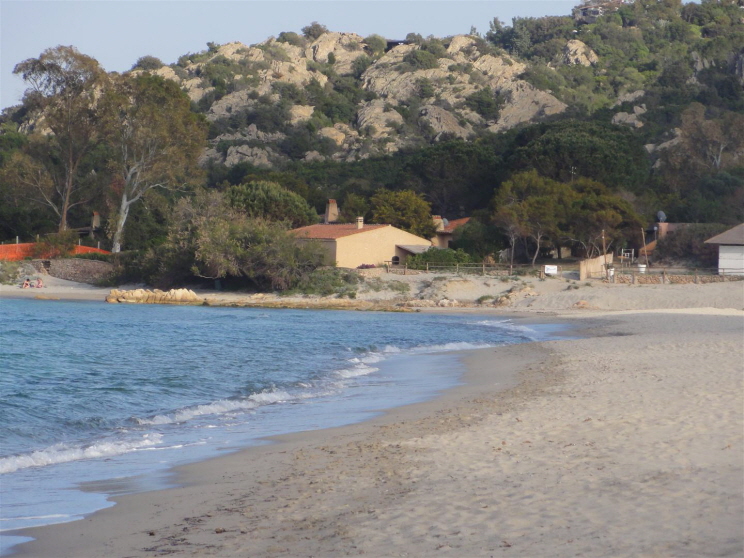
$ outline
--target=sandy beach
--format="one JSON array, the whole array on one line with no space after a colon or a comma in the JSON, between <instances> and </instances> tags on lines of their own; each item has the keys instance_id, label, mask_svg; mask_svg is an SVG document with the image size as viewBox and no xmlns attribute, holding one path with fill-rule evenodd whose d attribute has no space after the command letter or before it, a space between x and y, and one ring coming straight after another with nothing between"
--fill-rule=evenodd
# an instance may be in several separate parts
<instances>
[{"instance_id":1,"label":"sandy beach","mask_svg":"<svg viewBox=\"0 0 744 558\"><path fill-rule=\"evenodd\" d=\"M51 557L230 556L548 556L744 556L744 283L643 286L597 284L591 288L566 290L559 282L533 282L537 295L525 296L504 309L446 309L506 315L526 322L571 324L580 338L485 349L460 354L468 369L461 385L428 402L395 409L376 419L347 427L282 436L274 443L177 469L178 488L115 498L118 504L80 521L23 531L37 540L19 547L19 556ZM44 295L59 296L52 285ZM81 288L92 299L101 294Z\"/></svg>"}]
</instances>

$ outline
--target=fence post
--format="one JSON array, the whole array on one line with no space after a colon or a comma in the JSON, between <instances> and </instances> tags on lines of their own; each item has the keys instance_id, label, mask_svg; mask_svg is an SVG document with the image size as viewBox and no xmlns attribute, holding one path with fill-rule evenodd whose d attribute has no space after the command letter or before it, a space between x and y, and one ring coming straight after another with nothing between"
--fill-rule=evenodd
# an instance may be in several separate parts
<instances>
[{"instance_id":1,"label":"fence post","mask_svg":"<svg viewBox=\"0 0 744 558\"><path fill-rule=\"evenodd\" d=\"M694 274L694 283L697 284L698 284L698 276L697 269L695 269Z\"/></svg>"},{"instance_id":2,"label":"fence post","mask_svg":"<svg viewBox=\"0 0 744 558\"><path fill-rule=\"evenodd\" d=\"M484 277L486 273L485 268L485 262L482 262L482 274Z\"/></svg>"},{"instance_id":3,"label":"fence post","mask_svg":"<svg viewBox=\"0 0 744 558\"><path fill-rule=\"evenodd\" d=\"M428 274L429 270L429 262L426 262L426 271Z\"/></svg>"},{"instance_id":4,"label":"fence post","mask_svg":"<svg viewBox=\"0 0 744 558\"><path fill-rule=\"evenodd\" d=\"M662 271L662 284L665 284L666 282L666 271L664 268Z\"/></svg>"},{"instance_id":5,"label":"fence post","mask_svg":"<svg viewBox=\"0 0 744 558\"><path fill-rule=\"evenodd\" d=\"M631 269L631 273L632 279L631 278L632 284L636 284L636 275L635 270Z\"/></svg>"},{"instance_id":6,"label":"fence post","mask_svg":"<svg viewBox=\"0 0 744 558\"><path fill-rule=\"evenodd\" d=\"M456 263L456 273L459 273L459 263Z\"/></svg>"},{"instance_id":7,"label":"fence post","mask_svg":"<svg viewBox=\"0 0 744 558\"><path fill-rule=\"evenodd\" d=\"M407 261L404 265L404 275L407 275Z\"/></svg>"},{"instance_id":8,"label":"fence post","mask_svg":"<svg viewBox=\"0 0 744 558\"><path fill-rule=\"evenodd\" d=\"M19 244L19 236L16 236L16 244Z\"/></svg>"}]
</instances>

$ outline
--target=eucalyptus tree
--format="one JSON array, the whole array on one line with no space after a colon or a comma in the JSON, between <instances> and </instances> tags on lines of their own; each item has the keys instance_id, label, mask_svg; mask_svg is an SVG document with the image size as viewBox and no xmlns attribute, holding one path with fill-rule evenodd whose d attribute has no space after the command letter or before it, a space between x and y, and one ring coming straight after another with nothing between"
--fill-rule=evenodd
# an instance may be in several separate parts
<instances>
[{"instance_id":1,"label":"eucalyptus tree","mask_svg":"<svg viewBox=\"0 0 744 558\"><path fill-rule=\"evenodd\" d=\"M22 103L32 116L33 128L29 143L31 147L23 156L18 155L7 167L7 171L28 178L33 198L52 209L59 216L59 231L68 229L68 214L71 208L87 201L85 191L90 181L80 177L84 159L94 150L101 136L99 99L108 79L107 75L95 59L81 53L73 46L58 46L46 50L37 58L28 59L16 65L13 72L21 76L28 85Z\"/></svg>"},{"instance_id":2,"label":"eucalyptus tree","mask_svg":"<svg viewBox=\"0 0 744 558\"><path fill-rule=\"evenodd\" d=\"M189 99L174 82L147 73L138 75L126 74L117 78L102 100L106 113L104 125L106 139L111 151L110 167L113 175L112 192L117 198L117 207L112 223L113 236L112 251L119 252L123 243L124 229L131 206L154 188L174 189L198 182L201 173L197 164L199 156L206 143L207 127L203 118L191 111Z\"/></svg>"}]
</instances>

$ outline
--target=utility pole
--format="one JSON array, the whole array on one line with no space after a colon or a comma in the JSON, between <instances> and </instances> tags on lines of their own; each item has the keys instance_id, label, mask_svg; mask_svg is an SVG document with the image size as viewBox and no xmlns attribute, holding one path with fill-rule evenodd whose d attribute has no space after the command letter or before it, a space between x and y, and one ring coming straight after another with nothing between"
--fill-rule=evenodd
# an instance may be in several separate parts
<instances>
[{"instance_id":1,"label":"utility pole","mask_svg":"<svg viewBox=\"0 0 744 558\"><path fill-rule=\"evenodd\" d=\"M603 228L602 233L602 243L603 249L604 263L606 278L609 282L609 271L607 263L606 245L605 242L605 232Z\"/></svg>"}]
</instances>

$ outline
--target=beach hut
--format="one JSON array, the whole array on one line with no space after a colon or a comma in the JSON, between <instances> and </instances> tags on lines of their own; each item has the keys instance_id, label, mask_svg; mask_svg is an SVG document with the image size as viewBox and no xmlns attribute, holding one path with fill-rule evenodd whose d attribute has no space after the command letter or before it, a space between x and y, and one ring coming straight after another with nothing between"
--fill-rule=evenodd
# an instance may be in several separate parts
<instances>
[{"instance_id":1,"label":"beach hut","mask_svg":"<svg viewBox=\"0 0 744 558\"><path fill-rule=\"evenodd\" d=\"M705 241L706 244L718 245L719 256L718 261L718 271L720 275L729 274L744 275L744 222L724 232Z\"/></svg>"}]
</instances>

